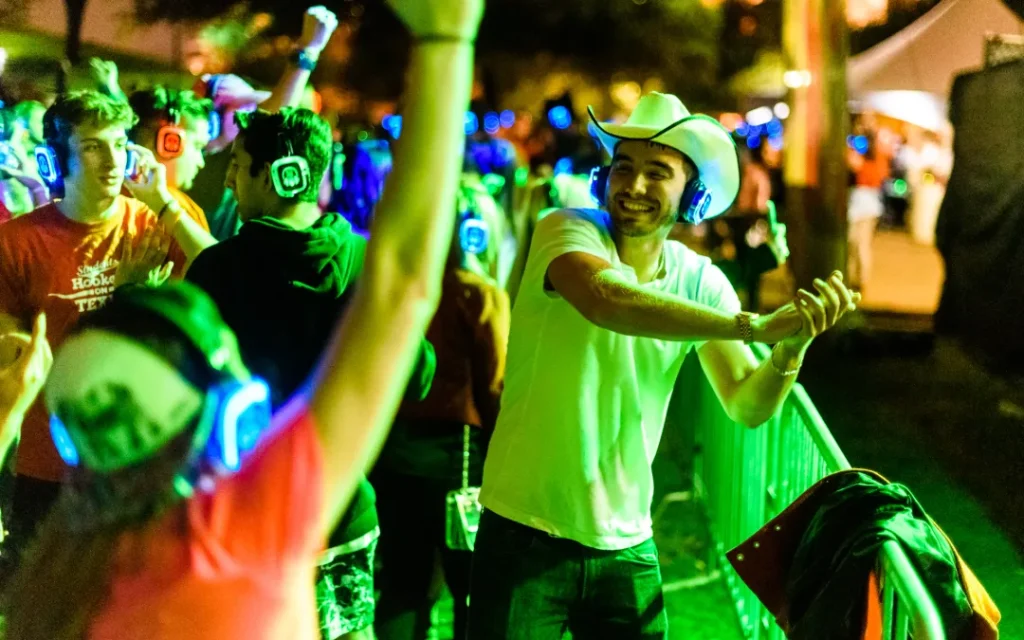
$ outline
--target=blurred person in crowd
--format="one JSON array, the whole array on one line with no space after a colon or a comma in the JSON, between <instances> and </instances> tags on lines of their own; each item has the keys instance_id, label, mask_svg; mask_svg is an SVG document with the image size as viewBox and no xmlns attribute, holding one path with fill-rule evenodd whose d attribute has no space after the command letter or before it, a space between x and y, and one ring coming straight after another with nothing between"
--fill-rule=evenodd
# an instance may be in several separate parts
<instances>
[{"instance_id":1,"label":"blurred person in crowd","mask_svg":"<svg viewBox=\"0 0 1024 640\"><path fill-rule=\"evenodd\" d=\"M569 629L575 638L667 638L657 549L652 539L650 510L653 488L650 466L659 442L672 390L686 352L696 348L703 368L729 416L743 424L757 427L775 413L786 398L810 341L855 306L858 297L846 289L839 272L814 283L819 295L800 290L797 300L765 318L741 311L735 292L719 269L681 244L665 238L678 218L694 224L727 211L738 193L741 172L729 133L710 117L691 116L677 97L653 92L643 97L624 125L600 124L591 112L593 132L613 160L594 176L594 193L606 209L565 209L550 213L538 223L513 312L502 406L486 458L480 501L484 508L475 544L469 631L470 639L556 638ZM759 363L744 341L777 342L769 360Z\"/></svg>"},{"instance_id":2,"label":"blurred person in crowd","mask_svg":"<svg viewBox=\"0 0 1024 640\"><path fill-rule=\"evenodd\" d=\"M240 223L233 197L224 184L230 162L230 146L239 132L234 117L235 112L250 112L258 108L271 112L287 107L298 106L302 99L308 80L337 25L336 15L321 5L308 8L304 15L302 31L297 45L282 76L272 92L258 91L238 76L229 74L203 75L192 87L196 94L211 99L218 118L219 135L213 136L207 149L206 165L197 175L189 194L206 213L215 237L222 240L235 234Z\"/></svg>"},{"instance_id":3,"label":"blurred person in crowd","mask_svg":"<svg viewBox=\"0 0 1024 640\"><path fill-rule=\"evenodd\" d=\"M49 202L49 191L38 172L34 156L35 144L31 133L24 119L18 116L18 109L0 109L0 204L7 213L7 219L24 214Z\"/></svg>"},{"instance_id":4,"label":"blurred person in crowd","mask_svg":"<svg viewBox=\"0 0 1024 640\"><path fill-rule=\"evenodd\" d=\"M45 140L51 151L51 169L57 173L53 188L62 198L0 226L0 315L6 319L0 326L28 327L33 317L44 310L48 316L47 337L53 348L58 347L83 315L94 312L106 302L117 285L183 275L190 261L214 240L175 203L166 186L164 169L147 150L129 144L128 133L137 120L128 105L92 91L71 93L58 100L45 114ZM50 439L46 408L40 400L28 414L18 452L9 559L14 559L56 498L67 468ZM121 195L130 148L139 157L137 182L126 181L138 200Z\"/></svg>"},{"instance_id":5,"label":"blurred person in crowd","mask_svg":"<svg viewBox=\"0 0 1024 640\"><path fill-rule=\"evenodd\" d=\"M328 211L336 211L352 224L356 232L366 235L369 231L373 217L374 209L383 192L385 182L391 171L393 161L389 143L385 140L369 140L346 147L342 178L328 206Z\"/></svg>"},{"instance_id":6,"label":"blurred person in crowd","mask_svg":"<svg viewBox=\"0 0 1024 640\"><path fill-rule=\"evenodd\" d=\"M19 102L14 106L13 111L15 116L21 124L26 129L27 135L25 142L29 147L30 152L38 145L44 143L44 130L43 125L46 106L41 102L34 100L24 100Z\"/></svg>"},{"instance_id":7,"label":"blurred person in crowd","mask_svg":"<svg viewBox=\"0 0 1024 640\"><path fill-rule=\"evenodd\" d=\"M45 394L55 414L51 429L66 459L76 462L74 475L2 600L8 636L22 640L67 640L83 638L251 638L311 640L319 636L313 589L314 563L390 425L427 326L440 298L440 281L454 221L436 213L453 209L461 160L463 116L471 85L473 46L483 4L480 0L391 0L391 4L412 32L405 139L395 163L395 180L403 187L386 191L366 254L363 279L312 380L286 407L270 420L266 385L253 378L242 361L234 337L209 298L190 282L118 288L109 304L86 318L57 353ZM234 189L258 189L257 177L237 170Z\"/></svg>"},{"instance_id":8,"label":"blurred person in crowd","mask_svg":"<svg viewBox=\"0 0 1024 640\"><path fill-rule=\"evenodd\" d=\"M910 209L908 213L908 226L915 242L925 245L934 245L936 224L939 210L945 195L946 187L952 171L953 160L952 141L952 126L947 124L941 132L918 131L913 144L906 145L912 150L909 156L907 177L910 184L911 198Z\"/></svg>"},{"instance_id":9,"label":"blurred person in crowd","mask_svg":"<svg viewBox=\"0 0 1024 640\"><path fill-rule=\"evenodd\" d=\"M848 164L853 174L854 184L849 193L848 200L848 235L849 253L848 266L849 286L862 290L870 286L873 260L873 239L878 222L884 212L882 186L888 176L888 163L882 160L876 152L874 140L868 137L868 145L863 154L851 148L847 153Z\"/></svg>"},{"instance_id":10,"label":"blurred person in crowd","mask_svg":"<svg viewBox=\"0 0 1024 640\"><path fill-rule=\"evenodd\" d=\"M212 111L212 101L198 97L190 91L174 91L158 85L150 89L134 92L128 101L139 120L130 133L133 142L151 151L156 159L165 167L169 191L180 206L209 232L209 227L204 211L184 192L191 188L197 174L205 165L204 153L210 139L210 118Z\"/></svg>"},{"instance_id":11,"label":"blurred person in crowd","mask_svg":"<svg viewBox=\"0 0 1024 640\"><path fill-rule=\"evenodd\" d=\"M761 153L762 145L754 150L747 148L741 153L741 185L735 205L727 215L710 222L710 228L705 237L713 263L721 269L740 297L745 310L760 312L760 282L763 275L785 263L789 255L785 225L777 223L772 195L771 179Z\"/></svg>"},{"instance_id":12,"label":"blurred person in crowd","mask_svg":"<svg viewBox=\"0 0 1024 640\"><path fill-rule=\"evenodd\" d=\"M225 323L235 332L241 354L249 369L269 384L272 408L279 409L304 384L329 341L334 324L352 298L355 282L362 271L366 242L343 217L335 213L322 214L316 201L322 176L327 172L332 150L330 126L310 110L286 108L277 113L236 114L240 131L232 145L233 162L226 181L237 197L242 225L238 234L203 252L190 268L187 279L203 288L218 306ZM363 479L341 521L330 536L317 586L322 635L326 640L368 638L374 618L373 558L379 531L372 487ZM433 347L424 341L407 395L419 401L429 389L434 367ZM281 180L267 176L276 162L304 160L309 175L283 194L276 189Z\"/></svg>"},{"instance_id":13,"label":"blurred person in crowd","mask_svg":"<svg viewBox=\"0 0 1024 640\"><path fill-rule=\"evenodd\" d=\"M485 212L490 195L480 189L473 174L464 176L457 207L459 226L453 236L443 280L440 306L426 334L437 351L437 367L433 385L424 403L404 403L371 477L378 494L383 568L378 582L381 593L375 629L378 640L426 640L431 621L431 610L439 595L437 585L444 581L454 598L454 638L465 638L472 553L448 548L446 541L446 499L449 492L463 487L464 474L467 486L479 487L488 440L495 424L503 381L510 308L508 297L490 275L497 252L490 250L490 239L499 237L495 218ZM469 238L465 226L480 222L487 228L488 240L482 244Z\"/></svg>"}]
</instances>

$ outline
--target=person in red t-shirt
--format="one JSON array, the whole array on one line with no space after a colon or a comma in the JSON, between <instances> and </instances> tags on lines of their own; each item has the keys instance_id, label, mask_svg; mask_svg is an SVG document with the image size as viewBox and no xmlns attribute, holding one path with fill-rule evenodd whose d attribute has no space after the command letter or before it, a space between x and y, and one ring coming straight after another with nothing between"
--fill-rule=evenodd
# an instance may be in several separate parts
<instances>
[{"instance_id":1,"label":"person in red t-shirt","mask_svg":"<svg viewBox=\"0 0 1024 640\"><path fill-rule=\"evenodd\" d=\"M140 120L130 133L134 142L150 150L167 171L168 189L180 206L209 231L205 213L185 192L191 189L196 176L205 165L204 150L209 143L211 131L210 120L213 104L211 100L200 98L190 91L175 91L158 85L149 89L135 92L129 97L129 103Z\"/></svg>"},{"instance_id":2,"label":"person in red t-shirt","mask_svg":"<svg viewBox=\"0 0 1024 640\"><path fill-rule=\"evenodd\" d=\"M76 92L60 98L44 115L44 132L61 177L52 184L62 199L0 225L0 334L14 329L25 331L39 312L45 311L49 319L47 337L51 346L56 349L82 316L98 309L110 296L115 285L183 275L189 261L214 240L198 223L185 215L167 191L164 169L147 150L129 145L127 133L136 119L129 106L94 92ZM55 498L66 470L49 437L47 411L40 400L27 415L18 451L11 535L4 563L13 561ZM138 181L128 181L138 200L120 195L130 146L139 156ZM10 566L0 568L0 576L10 576Z\"/></svg>"},{"instance_id":3,"label":"person in red t-shirt","mask_svg":"<svg viewBox=\"0 0 1024 640\"><path fill-rule=\"evenodd\" d=\"M390 179L399 186L385 190L364 263L362 285L356 290L321 363L307 387L270 420L261 417L268 391L242 365L235 339L206 295L187 283L118 289L108 305L85 318L57 352L45 395L54 415L50 429L64 460L78 465L1 601L8 637L24 640L234 639L311 640L319 635L313 580L318 554L392 422L431 315L437 307L454 219L435 212L454 210L464 136L463 122L471 88L474 44L484 0L388 0L413 35L402 145ZM303 175L294 163L266 163L235 172L234 188L240 193L268 180L287 188Z\"/></svg>"}]
</instances>

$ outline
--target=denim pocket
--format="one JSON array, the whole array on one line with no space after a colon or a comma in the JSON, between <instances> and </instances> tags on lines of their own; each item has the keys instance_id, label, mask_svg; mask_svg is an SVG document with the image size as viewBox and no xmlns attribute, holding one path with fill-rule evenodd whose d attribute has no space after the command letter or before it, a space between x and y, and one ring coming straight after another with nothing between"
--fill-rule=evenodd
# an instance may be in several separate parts
<instances>
[{"instance_id":1,"label":"denim pocket","mask_svg":"<svg viewBox=\"0 0 1024 640\"><path fill-rule=\"evenodd\" d=\"M618 555L622 560L648 566L656 567L660 566L658 549L652 538L635 546L620 551Z\"/></svg>"}]
</instances>

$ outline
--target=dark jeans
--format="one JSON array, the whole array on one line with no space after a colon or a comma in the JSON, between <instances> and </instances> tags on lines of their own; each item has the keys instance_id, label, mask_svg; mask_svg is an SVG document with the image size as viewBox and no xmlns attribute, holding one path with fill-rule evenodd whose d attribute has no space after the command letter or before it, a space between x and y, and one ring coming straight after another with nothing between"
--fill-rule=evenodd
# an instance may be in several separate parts
<instances>
[{"instance_id":1,"label":"dark jeans","mask_svg":"<svg viewBox=\"0 0 1024 640\"><path fill-rule=\"evenodd\" d=\"M446 501L448 492L461 487L463 436L462 425L419 423L396 426L370 478L377 495L377 510L381 533L377 548L382 561L382 568L375 576L380 595L377 602L374 629L378 640L426 640L431 624L431 609L439 595L438 564L454 601L454 639L465 639L472 553L447 549L445 535ZM470 485L479 486L489 434L475 428L471 433Z\"/></svg>"},{"instance_id":2,"label":"dark jeans","mask_svg":"<svg viewBox=\"0 0 1024 640\"><path fill-rule=\"evenodd\" d=\"M545 533L500 517L491 512L484 512L478 533L474 555L469 630L469 640L560 640L567 630L575 640L663 640L667 638L667 618L664 608L658 552L652 539L625 550L608 551L589 548L572 541L553 537Z\"/></svg>"}]
</instances>

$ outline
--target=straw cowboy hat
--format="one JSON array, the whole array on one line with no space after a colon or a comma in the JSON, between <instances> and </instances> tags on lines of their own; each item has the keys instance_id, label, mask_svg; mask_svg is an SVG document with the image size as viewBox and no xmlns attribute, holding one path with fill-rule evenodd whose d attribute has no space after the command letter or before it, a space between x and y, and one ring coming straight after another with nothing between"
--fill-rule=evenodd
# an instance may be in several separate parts
<instances>
[{"instance_id":1,"label":"straw cowboy hat","mask_svg":"<svg viewBox=\"0 0 1024 640\"><path fill-rule=\"evenodd\" d=\"M623 140L635 140L655 142L679 151L691 160L697 168L700 179L713 196L706 217L720 215L730 208L739 193L740 171L737 151L729 132L714 119L705 115L692 115L675 95L652 92L642 97L624 124L600 123L596 117L592 107L587 107L591 119L590 134L597 138L610 155L614 155L615 146Z\"/></svg>"}]
</instances>

